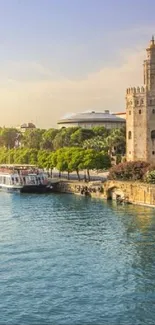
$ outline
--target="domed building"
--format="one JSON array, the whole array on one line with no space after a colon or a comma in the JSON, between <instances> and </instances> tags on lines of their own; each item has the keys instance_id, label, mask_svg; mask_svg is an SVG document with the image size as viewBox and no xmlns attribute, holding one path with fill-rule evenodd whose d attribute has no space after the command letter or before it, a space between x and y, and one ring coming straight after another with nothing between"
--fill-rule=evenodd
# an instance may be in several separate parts
<instances>
[{"instance_id":1,"label":"domed building","mask_svg":"<svg viewBox=\"0 0 155 325\"><path fill-rule=\"evenodd\" d=\"M103 112L98 112L92 111L74 114L69 115L63 118L57 122L59 128L64 127L74 127L91 128L97 126L103 126L108 129L116 128L120 128L126 124L126 122L125 118L119 117L116 113L114 114L110 113L108 109Z\"/></svg>"},{"instance_id":2,"label":"domed building","mask_svg":"<svg viewBox=\"0 0 155 325\"><path fill-rule=\"evenodd\" d=\"M24 123L17 127L18 130L19 128L20 132L25 133L26 129L27 130L35 129L37 127L31 122L27 123Z\"/></svg>"}]
</instances>

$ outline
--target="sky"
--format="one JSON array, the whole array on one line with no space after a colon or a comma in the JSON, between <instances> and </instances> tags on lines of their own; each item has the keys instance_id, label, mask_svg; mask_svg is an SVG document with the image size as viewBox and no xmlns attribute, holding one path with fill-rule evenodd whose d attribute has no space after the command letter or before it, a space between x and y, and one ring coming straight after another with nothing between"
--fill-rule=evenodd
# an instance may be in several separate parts
<instances>
[{"instance_id":1,"label":"sky","mask_svg":"<svg viewBox=\"0 0 155 325\"><path fill-rule=\"evenodd\" d=\"M145 57L145 50L152 36L155 32L155 22L154 18L155 6L155 0L42 0L0 0L0 126L15 126L25 122L34 122L37 127L46 128L55 127L58 120L70 113L88 111L88 110L103 111L108 109L112 112L118 112L125 111L125 91L127 87L143 85L143 61Z\"/></svg>"}]
</instances>

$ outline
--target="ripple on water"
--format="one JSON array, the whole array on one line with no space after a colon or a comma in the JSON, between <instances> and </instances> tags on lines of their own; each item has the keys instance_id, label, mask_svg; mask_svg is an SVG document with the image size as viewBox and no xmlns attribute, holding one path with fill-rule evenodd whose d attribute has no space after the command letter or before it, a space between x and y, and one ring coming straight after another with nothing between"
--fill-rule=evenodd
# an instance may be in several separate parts
<instances>
[{"instance_id":1,"label":"ripple on water","mask_svg":"<svg viewBox=\"0 0 155 325\"><path fill-rule=\"evenodd\" d=\"M1 233L0 240L1 249L0 260L0 324L18 325L31 324L104 324L115 325L119 324L142 325L154 324L155 314L154 302L155 298L155 217L154 210L148 208L132 206L123 207L113 204L91 199L69 195L11 195L4 193L0 193L0 229Z\"/></svg>"}]
</instances>

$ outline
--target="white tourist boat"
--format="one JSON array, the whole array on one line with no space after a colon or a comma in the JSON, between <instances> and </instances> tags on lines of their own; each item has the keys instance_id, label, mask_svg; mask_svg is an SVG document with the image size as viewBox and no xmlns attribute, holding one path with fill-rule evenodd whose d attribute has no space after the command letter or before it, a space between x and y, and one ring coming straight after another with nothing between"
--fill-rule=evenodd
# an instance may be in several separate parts
<instances>
[{"instance_id":1,"label":"white tourist boat","mask_svg":"<svg viewBox=\"0 0 155 325\"><path fill-rule=\"evenodd\" d=\"M8 164L10 165L2 164L4 165L0 165L0 188L9 191L18 191L24 193L39 193L46 192L49 188L49 183L47 174L37 168L36 166L32 165L17 165Z\"/></svg>"}]
</instances>

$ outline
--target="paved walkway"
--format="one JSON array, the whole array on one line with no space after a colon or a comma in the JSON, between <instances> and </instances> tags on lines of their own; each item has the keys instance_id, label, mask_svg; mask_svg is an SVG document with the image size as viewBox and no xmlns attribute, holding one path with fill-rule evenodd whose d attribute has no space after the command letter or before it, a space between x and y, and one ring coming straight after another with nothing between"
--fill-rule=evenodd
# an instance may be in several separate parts
<instances>
[{"instance_id":1,"label":"paved walkway","mask_svg":"<svg viewBox=\"0 0 155 325\"><path fill-rule=\"evenodd\" d=\"M108 175L108 171L103 172L99 173L98 173L94 171L90 171L90 181L101 180L106 180ZM69 174L69 179L72 180L78 180L78 177L76 173L74 172ZM86 176L86 179L88 179L87 175L85 171L81 171L79 172L80 178L81 180L85 179ZM59 178L59 172L55 170L54 172L53 170L53 178ZM61 174L61 178L65 178L66 179L68 178L68 174L66 172L62 172Z\"/></svg>"}]
</instances>

